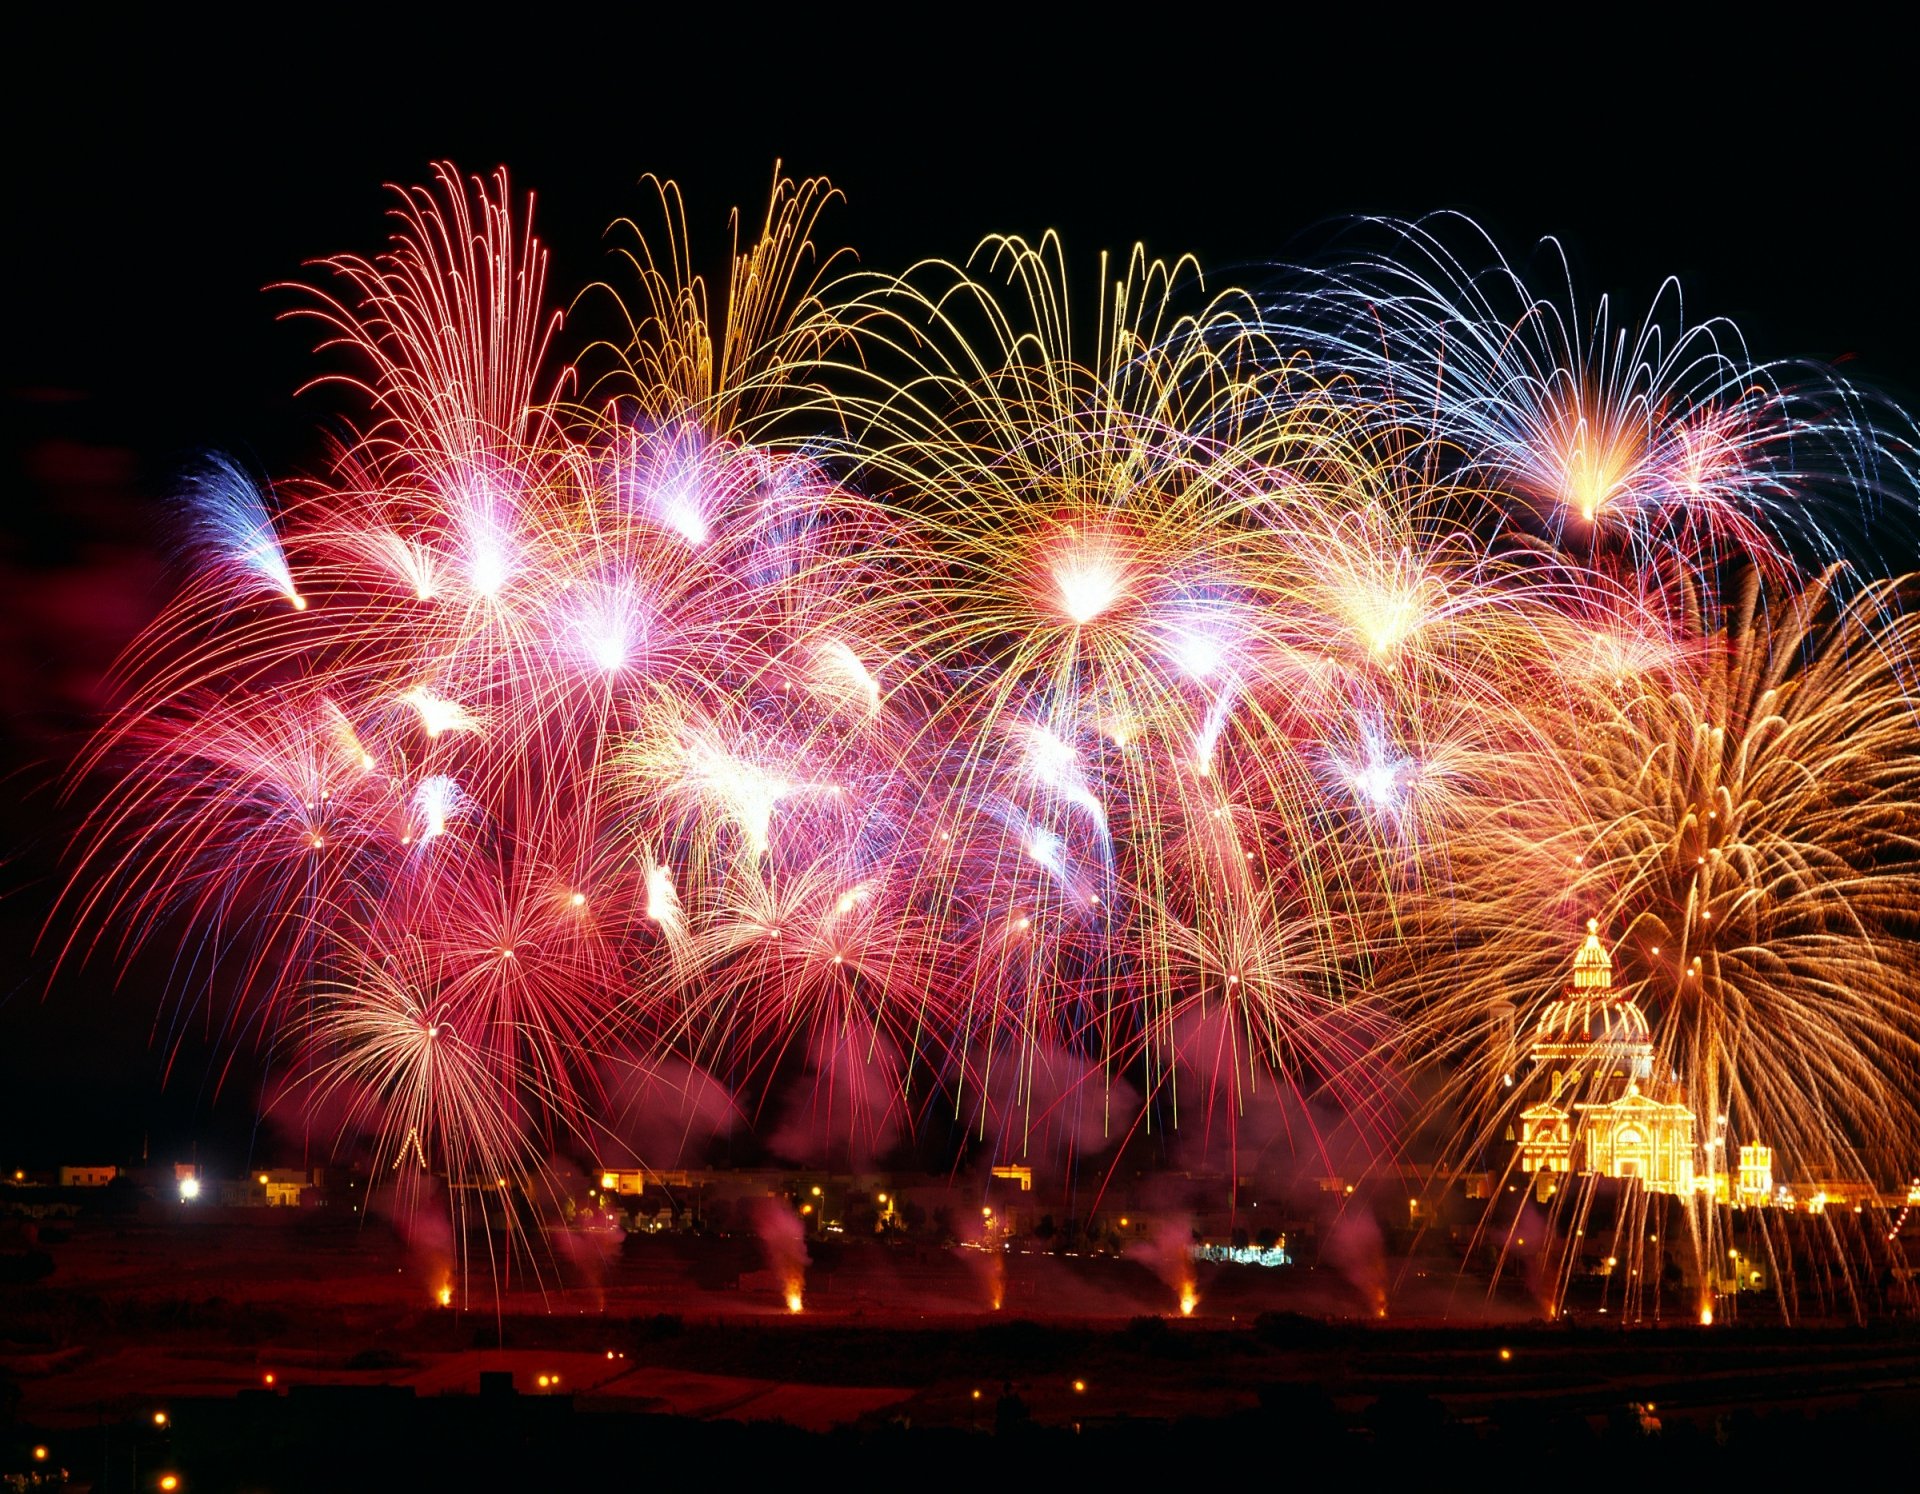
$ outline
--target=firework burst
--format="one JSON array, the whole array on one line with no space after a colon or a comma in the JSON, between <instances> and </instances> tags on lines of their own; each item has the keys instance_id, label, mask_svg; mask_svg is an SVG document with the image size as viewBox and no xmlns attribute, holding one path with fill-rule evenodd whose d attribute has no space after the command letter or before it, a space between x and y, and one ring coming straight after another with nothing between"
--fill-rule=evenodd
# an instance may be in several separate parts
<instances>
[{"instance_id":1,"label":"firework burst","mask_svg":"<svg viewBox=\"0 0 1920 1494\"><path fill-rule=\"evenodd\" d=\"M1043 1070L1127 1099L1105 1140L1271 1103L1331 1105L1390 1156L1416 1089L1443 1096L1457 1165L1482 1152L1513 1055L1484 1041L1490 1019L1554 990L1560 930L1591 914L1619 933L1623 978L1658 1016L1659 1058L1707 1108L1809 1170L1880 1174L1913 1161L1916 770L1909 583L1800 579L1840 486L1865 510L1903 481L1903 444L1848 387L1752 366L1731 327L1656 313L1634 334L1532 294L1504 261L1474 276L1427 226L1277 302L1203 290L1195 266L1131 256L1082 318L1058 240L988 239L972 261L834 279L811 239L831 189L777 182L758 230L735 242L718 311L694 265L677 189L656 183L664 230L630 235L639 293L624 343L585 350L588 379L557 363L543 252L506 185L440 172L434 188L403 193L388 253L328 262L336 292L308 299L362 420L325 479L271 489L217 460L192 477L194 578L123 661L120 708L73 780L97 795L63 919L132 944L184 937L183 991L221 990L228 1029L292 1051L327 1112L456 1181L517 1176L595 1132L607 1073L674 1073L770 1095L798 1074L815 1085L814 1113L878 1141L945 1124L1023 1145ZM1729 611L1718 588L1737 566L1749 577Z\"/></svg>"}]
</instances>

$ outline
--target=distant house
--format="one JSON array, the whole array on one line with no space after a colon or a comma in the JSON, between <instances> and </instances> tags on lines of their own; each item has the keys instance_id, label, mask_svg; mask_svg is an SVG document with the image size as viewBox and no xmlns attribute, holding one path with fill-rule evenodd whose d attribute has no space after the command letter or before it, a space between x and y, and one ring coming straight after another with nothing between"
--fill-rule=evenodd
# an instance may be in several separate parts
<instances>
[{"instance_id":1,"label":"distant house","mask_svg":"<svg viewBox=\"0 0 1920 1494\"><path fill-rule=\"evenodd\" d=\"M103 1187L114 1181L119 1174L119 1168L111 1165L60 1166L59 1171L59 1187Z\"/></svg>"},{"instance_id":2,"label":"distant house","mask_svg":"<svg viewBox=\"0 0 1920 1494\"><path fill-rule=\"evenodd\" d=\"M314 1175L306 1169L270 1169L256 1173L252 1178L253 1186L259 1190L250 1201L273 1207L296 1207L301 1204L303 1192L316 1185Z\"/></svg>"}]
</instances>

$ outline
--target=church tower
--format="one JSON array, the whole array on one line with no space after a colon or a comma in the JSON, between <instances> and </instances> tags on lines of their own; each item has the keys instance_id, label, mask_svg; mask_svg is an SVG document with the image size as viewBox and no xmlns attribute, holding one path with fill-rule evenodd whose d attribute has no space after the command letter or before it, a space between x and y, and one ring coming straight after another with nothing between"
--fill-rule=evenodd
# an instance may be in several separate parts
<instances>
[{"instance_id":1,"label":"church tower","mask_svg":"<svg viewBox=\"0 0 1920 1494\"><path fill-rule=\"evenodd\" d=\"M1639 1179L1649 1190L1685 1195L1693 1190L1695 1117L1684 1104L1666 1103L1654 1095L1653 1045L1649 1023L1638 1005L1612 988L1610 955L1600 941L1597 920L1588 920L1586 940L1576 953L1571 984L1543 1010L1532 1036L1527 1091L1534 1099L1520 1112L1520 1169L1534 1175L1536 1194L1541 1200L1551 1197L1564 1177L1576 1174Z\"/></svg>"}]
</instances>

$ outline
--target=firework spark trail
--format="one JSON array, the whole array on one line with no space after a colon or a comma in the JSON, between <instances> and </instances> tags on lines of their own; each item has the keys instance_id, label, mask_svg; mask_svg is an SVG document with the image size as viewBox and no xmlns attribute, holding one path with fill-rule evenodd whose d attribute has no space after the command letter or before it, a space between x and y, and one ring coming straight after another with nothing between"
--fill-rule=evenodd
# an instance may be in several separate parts
<instances>
[{"instance_id":1,"label":"firework spark trail","mask_svg":"<svg viewBox=\"0 0 1920 1494\"><path fill-rule=\"evenodd\" d=\"M1404 1133L1416 1077L1456 1120L1455 1162L1482 1149L1500 1098L1487 1014L1556 988L1560 930L1592 913L1623 932L1622 963L1660 1016L1662 1058L1707 1102L1811 1171L1911 1165L1915 863L1912 585L1800 580L1795 557L1823 549L1838 487L1867 508L1902 485L1907 444L1862 395L1753 367L1726 324L1627 334L1529 292L1505 261L1479 279L1425 226L1398 230L1401 258L1370 258L1310 280L1311 299L1203 293L1193 265L1129 257L1081 322L1058 240L988 239L971 262L833 279L810 239L830 188L777 182L759 232L736 244L718 313L693 265L677 189L657 183L664 232L633 235L640 308L588 380L556 365L542 250L500 176L468 184L448 169L402 198L389 253L327 262L342 290L309 301L365 420L325 479L266 491L221 461L194 477L196 572L118 669L122 704L72 778L96 797L61 918L71 952L182 938L182 989L220 991L227 1031L292 1050L331 1112L458 1179L527 1175L546 1151L593 1133L608 1068L760 1089L811 1075L815 1113L872 1133L959 1122L1015 1149L1052 1123L1051 1070L1134 1107L1105 1132L1227 1121L1274 1096L1338 1109L1386 1156ZM1737 564L1754 576L1727 620L1718 588Z\"/></svg>"},{"instance_id":2,"label":"firework spark trail","mask_svg":"<svg viewBox=\"0 0 1920 1494\"><path fill-rule=\"evenodd\" d=\"M1755 364L1736 325L1723 318L1689 324L1679 281L1663 281L1637 327L1604 295L1583 307L1564 248L1552 239L1541 245L1549 291L1540 294L1471 220L1442 213L1416 223L1371 222L1386 244L1310 277L1300 294L1279 296L1266 314L1353 375L1365 419L1426 427L1463 483L1480 486L1502 511L1576 552L1616 543L1636 569L1676 559L1695 571L1748 562L1783 580L1801 564L1841 558L1840 537L1885 502L1911 504L1915 469L1914 422L1827 367L1806 363Z\"/></svg>"}]
</instances>

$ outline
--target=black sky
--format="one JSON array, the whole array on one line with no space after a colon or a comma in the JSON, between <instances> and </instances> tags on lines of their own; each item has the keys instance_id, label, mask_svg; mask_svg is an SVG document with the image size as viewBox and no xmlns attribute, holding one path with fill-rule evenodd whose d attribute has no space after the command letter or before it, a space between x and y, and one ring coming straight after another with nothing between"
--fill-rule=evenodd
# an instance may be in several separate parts
<instances>
[{"instance_id":1,"label":"black sky","mask_svg":"<svg viewBox=\"0 0 1920 1494\"><path fill-rule=\"evenodd\" d=\"M1078 27L1013 10L881 11L865 22L697 5L614 22L573 8L531 8L508 25L484 8L445 12L431 27L396 26L378 10L324 13L274 33L91 16L16 33L0 107L5 113L4 529L0 529L0 687L10 695L0 795L0 1161L119 1155L154 1131L157 1146L243 1147L255 1096L249 1070L215 1104L214 1048L189 1042L164 1090L145 976L111 990L106 960L46 991L48 956L30 947L51 899L64 824L50 787L98 699L98 676L164 592L165 487L176 462L209 445L247 452L276 474L312 464L329 396L291 397L314 370L310 327L276 321L288 298L262 292L320 254L380 247L388 181L417 181L441 157L478 172L503 163L534 193L560 296L606 273L605 225L644 207L643 172L676 177L687 191L694 230L718 261L729 204L762 202L777 157L791 174L826 174L848 194L824 227L877 269L966 252L985 232L1061 229L1081 262L1137 239L1228 272L1282 261L1342 215L1466 210L1515 255L1546 232L1565 239L1587 286L1641 306L1668 273L1683 279L1691 318L1730 315L1759 356L1847 359L1849 374L1911 403L1920 386L1920 284L1911 234L1920 200L1905 39L1841 19L1770 33L1754 8L1692 33L1661 19L1547 8L1490 31L1353 6L1351 25L1277 7L1238 23L1207 7L1091 11Z\"/></svg>"}]
</instances>

